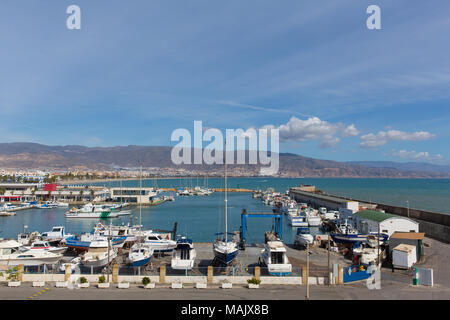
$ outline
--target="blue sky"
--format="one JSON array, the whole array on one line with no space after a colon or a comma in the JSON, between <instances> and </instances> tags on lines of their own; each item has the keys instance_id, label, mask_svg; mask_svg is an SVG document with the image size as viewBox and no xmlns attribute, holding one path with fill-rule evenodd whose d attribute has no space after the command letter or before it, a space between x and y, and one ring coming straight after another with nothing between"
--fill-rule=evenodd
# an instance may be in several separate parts
<instances>
[{"instance_id":1,"label":"blue sky","mask_svg":"<svg viewBox=\"0 0 450 320\"><path fill-rule=\"evenodd\" d=\"M219 128L260 128L266 126L280 128L282 140L281 151L296 153L311 157L343 161L362 160L422 161L449 164L450 154L450 43L447 38L450 33L450 3L446 1L327 0L318 2L302 0L276 2L268 0L226 1L124 0L66 0L32 1L2 0L0 7L0 106L1 113L0 142L28 141L54 145L76 144L89 146L140 145L171 145L170 134L177 128L193 129L193 120L202 120L204 126ZM82 14L82 30L66 29L66 8L72 4L80 5ZM368 30L366 9L372 3L381 7L382 30Z\"/></svg>"}]
</instances>

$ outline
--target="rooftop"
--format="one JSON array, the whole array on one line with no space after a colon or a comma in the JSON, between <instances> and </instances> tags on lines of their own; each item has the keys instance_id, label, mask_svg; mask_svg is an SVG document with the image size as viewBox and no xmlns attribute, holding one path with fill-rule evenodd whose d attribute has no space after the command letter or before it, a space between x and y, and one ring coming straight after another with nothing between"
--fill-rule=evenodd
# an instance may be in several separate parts
<instances>
[{"instance_id":1,"label":"rooftop","mask_svg":"<svg viewBox=\"0 0 450 320\"><path fill-rule=\"evenodd\" d=\"M364 219L370 220L378 222L381 222L391 218L400 217L400 216L373 210L363 210L354 214L354 215Z\"/></svg>"},{"instance_id":2,"label":"rooftop","mask_svg":"<svg viewBox=\"0 0 450 320\"><path fill-rule=\"evenodd\" d=\"M396 232L391 236L391 240L392 238L399 239L404 239L419 240L423 240L425 236L425 233L404 232L403 232Z\"/></svg>"}]
</instances>

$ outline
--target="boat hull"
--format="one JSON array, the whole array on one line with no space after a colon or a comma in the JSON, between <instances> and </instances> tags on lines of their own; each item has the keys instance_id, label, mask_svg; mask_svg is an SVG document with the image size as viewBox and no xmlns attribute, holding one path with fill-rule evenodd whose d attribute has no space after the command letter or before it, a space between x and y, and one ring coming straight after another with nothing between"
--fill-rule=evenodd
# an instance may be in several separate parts
<instances>
[{"instance_id":1,"label":"boat hull","mask_svg":"<svg viewBox=\"0 0 450 320\"><path fill-rule=\"evenodd\" d=\"M135 261L132 261L131 264L132 267L141 267L147 265L151 260L152 256L151 256L147 257L147 258Z\"/></svg>"},{"instance_id":2,"label":"boat hull","mask_svg":"<svg viewBox=\"0 0 450 320\"><path fill-rule=\"evenodd\" d=\"M354 243L363 242L367 240L367 235L353 235L335 234L331 234L331 236L334 242L343 244L344 243Z\"/></svg>"},{"instance_id":3,"label":"boat hull","mask_svg":"<svg viewBox=\"0 0 450 320\"><path fill-rule=\"evenodd\" d=\"M214 252L215 259L223 263L228 265L229 264L235 259L238 254L238 249L237 249L234 251L227 253L221 252L215 249Z\"/></svg>"},{"instance_id":4,"label":"boat hull","mask_svg":"<svg viewBox=\"0 0 450 320\"><path fill-rule=\"evenodd\" d=\"M0 259L0 264L4 264L10 266L17 266L21 265L28 266L33 266L50 265L57 264L61 258L60 256L58 257L39 258L33 259L4 259Z\"/></svg>"}]
</instances>

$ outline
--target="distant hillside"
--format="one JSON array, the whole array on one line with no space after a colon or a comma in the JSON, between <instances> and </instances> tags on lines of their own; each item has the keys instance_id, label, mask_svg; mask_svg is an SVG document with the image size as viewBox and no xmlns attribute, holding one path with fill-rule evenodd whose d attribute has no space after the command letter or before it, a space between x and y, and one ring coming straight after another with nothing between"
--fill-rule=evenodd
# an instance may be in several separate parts
<instances>
[{"instance_id":1,"label":"distant hillside","mask_svg":"<svg viewBox=\"0 0 450 320\"><path fill-rule=\"evenodd\" d=\"M191 170L195 169L210 172L216 170L221 170L221 166L215 165L187 165L177 166L173 164L170 158L171 152L171 147L153 146L139 146L131 145L127 146L107 147L61 146L50 146L33 143L0 143L0 167L7 168L30 168L66 170L71 169L77 169L84 170L88 169L101 170L111 169L116 167L129 168L143 167L176 168L180 167ZM393 167L386 167L356 163L347 163L309 158L289 153L280 153L280 174L284 176L299 177L378 177L401 178L427 178L450 177L450 173L445 171L415 170L403 170ZM230 165L230 171L237 170L258 174L259 170L259 165Z\"/></svg>"},{"instance_id":2,"label":"distant hillside","mask_svg":"<svg viewBox=\"0 0 450 320\"><path fill-rule=\"evenodd\" d=\"M397 169L403 171L421 171L425 172L446 173L450 173L450 165L439 165L427 163L421 163L411 162L403 163L384 161L353 161L346 163L352 164L380 168L392 168Z\"/></svg>"}]
</instances>

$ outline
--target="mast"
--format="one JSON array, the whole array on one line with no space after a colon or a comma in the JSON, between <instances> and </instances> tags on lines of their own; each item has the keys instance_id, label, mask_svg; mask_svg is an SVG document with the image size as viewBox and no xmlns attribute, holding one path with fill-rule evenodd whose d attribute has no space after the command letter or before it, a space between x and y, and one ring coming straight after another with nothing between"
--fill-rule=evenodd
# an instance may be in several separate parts
<instances>
[{"instance_id":1,"label":"mast","mask_svg":"<svg viewBox=\"0 0 450 320\"><path fill-rule=\"evenodd\" d=\"M140 167L140 172L139 189L140 194L139 197L139 215L140 221L139 219L140 228L139 226L140 234L140 238L139 242L143 241L142 240L142 219L141 221L142 215L141 211L142 205L142 198L141 200L142 194L142 164Z\"/></svg>"},{"instance_id":2,"label":"mast","mask_svg":"<svg viewBox=\"0 0 450 320\"><path fill-rule=\"evenodd\" d=\"M225 242L227 242L228 231L227 220L227 161L226 152L227 154L226 145L226 139L225 141Z\"/></svg>"}]
</instances>

